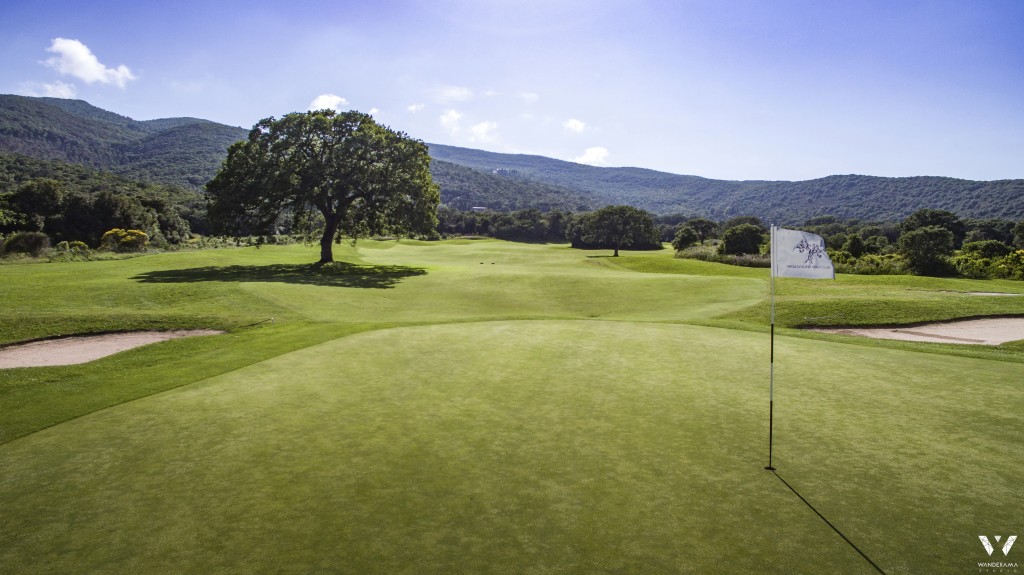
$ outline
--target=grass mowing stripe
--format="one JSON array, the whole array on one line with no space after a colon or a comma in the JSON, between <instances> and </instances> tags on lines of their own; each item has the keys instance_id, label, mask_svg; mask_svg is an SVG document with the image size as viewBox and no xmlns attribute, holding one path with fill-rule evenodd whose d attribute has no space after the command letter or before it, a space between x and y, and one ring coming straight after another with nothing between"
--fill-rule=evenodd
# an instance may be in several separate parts
<instances>
[{"instance_id":1,"label":"grass mowing stripe","mask_svg":"<svg viewBox=\"0 0 1024 575\"><path fill-rule=\"evenodd\" d=\"M0 445L33 433L100 410L188 385L311 345L383 326L363 324L340 326L309 325L287 323L213 337L169 341L124 352L87 364L69 366L7 370L0 392Z\"/></svg>"}]
</instances>

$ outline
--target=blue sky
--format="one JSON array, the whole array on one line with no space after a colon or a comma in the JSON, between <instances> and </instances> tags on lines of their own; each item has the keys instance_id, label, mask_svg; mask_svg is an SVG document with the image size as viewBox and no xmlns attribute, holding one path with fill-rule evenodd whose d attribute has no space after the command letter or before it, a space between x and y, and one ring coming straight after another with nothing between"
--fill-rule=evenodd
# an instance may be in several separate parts
<instances>
[{"instance_id":1,"label":"blue sky","mask_svg":"<svg viewBox=\"0 0 1024 575\"><path fill-rule=\"evenodd\" d=\"M139 120L189 115L248 128L260 119L308 109L314 103L374 113L378 121L425 141L511 153L527 153L608 166L636 166L712 178L797 180L851 173L885 176L937 175L984 180L1024 177L1024 1L684 1L562 2L555 0L323 2L312 0L281 2L182 2L6 0L0 8L0 93L74 97Z\"/></svg>"}]
</instances>

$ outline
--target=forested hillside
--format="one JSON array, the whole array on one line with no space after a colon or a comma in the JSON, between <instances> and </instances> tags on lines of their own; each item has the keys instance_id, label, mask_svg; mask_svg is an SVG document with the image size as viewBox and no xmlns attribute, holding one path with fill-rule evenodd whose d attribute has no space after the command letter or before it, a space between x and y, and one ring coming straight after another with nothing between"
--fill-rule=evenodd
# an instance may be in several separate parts
<instances>
[{"instance_id":1,"label":"forested hillside","mask_svg":"<svg viewBox=\"0 0 1024 575\"><path fill-rule=\"evenodd\" d=\"M596 207L593 199L577 191L507 172L497 174L481 171L434 158L431 164L431 173L434 181L440 185L442 203L456 209L467 210L473 207L483 207L498 211L512 211L530 208L535 208L546 212L555 209L574 211L583 211Z\"/></svg>"},{"instance_id":2,"label":"forested hillside","mask_svg":"<svg viewBox=\"0 0 1024 575\"><path fill-rule=\"evenodd\" d=\"M920 208L944 209L964 217L1018 219L1024 218L1024 179L983 182L941 177L890 178L856 175L839 175L804 181L730 181L671 174L638 168L599 168L539 156L500 154L464 148L430 144L431 153L434 158L489 172L496 169L514 170L522 177L563 187L585 195L598 205L625 203L657 213L680 213L706 216L720 220L749 213L778 223L797 222L824 215L880 221L899 221Z\"/></svg>"},{"instance_id":3,"label":"forested hillside","mask_svg":"<svg viewBox=\"0 0 1024 575\"><path fill-rule=\"evenodd\" d=\"M108 171L145 181L177 185L198 189L214 176L230 144L246 136L248 130L193 118L178 118L147 121L137 121L94 107L85 101L0 95L0 151L42 159L62 161Z\"/></svg>"}]
</instances>

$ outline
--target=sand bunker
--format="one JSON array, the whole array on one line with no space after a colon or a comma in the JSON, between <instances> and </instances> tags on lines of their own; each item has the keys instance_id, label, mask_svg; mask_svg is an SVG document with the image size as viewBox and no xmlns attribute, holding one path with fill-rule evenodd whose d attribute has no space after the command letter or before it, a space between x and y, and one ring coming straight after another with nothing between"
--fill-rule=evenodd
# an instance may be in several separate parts
<instances>
[{"instance_id":1,"label":"sand bunker","mask_svg":"<svg viewBox=\"0 0 1024 575\"><path fill-rule=\"evenodd\" d=\"M195 336L217 335L225 332L210 330L179 330L175 331L152 331L134 332L89 336L75 336L16 345L0 349L0 369L6 368L55 366L79 364L89 362L122 351L165 340Z\"/></svg>"},{"instance_id":2,"label":"sand bunker","mask_svg":"<svg viewBox=\"0 0 1024 575\"><path fill-rule=\"evenodd\" d=\"M875 338L925 342L982 345L998 345L1009 341L1024 340L1024 318L987 318L936 323L913 326L881 328L808 328L813 331L849 335L863 336Z\"/></svg>"}]
</instances>

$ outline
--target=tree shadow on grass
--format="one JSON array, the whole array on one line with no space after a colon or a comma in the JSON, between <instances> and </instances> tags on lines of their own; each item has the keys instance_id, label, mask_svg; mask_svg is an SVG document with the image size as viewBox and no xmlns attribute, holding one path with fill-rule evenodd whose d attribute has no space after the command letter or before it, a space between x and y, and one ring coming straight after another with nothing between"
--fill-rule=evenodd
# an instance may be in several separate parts
<instances>
[{"instance_id":1,"label":"tree shadow on grass","mask_svg":"<svg viewBox=\"0 0 1024 575\"><path fill-rule=\"evenodd\" d=\"M392 288L407 277L424 275L428 272L422 268L393 265L363 265L344 262L333 262L319 267L315 264L299 264L241 265L179 269L146 272L131 278L142 283L184 283L216 281L221 282L279 282L306 285L383 289Z\"/></svg>"}]
</instances>

